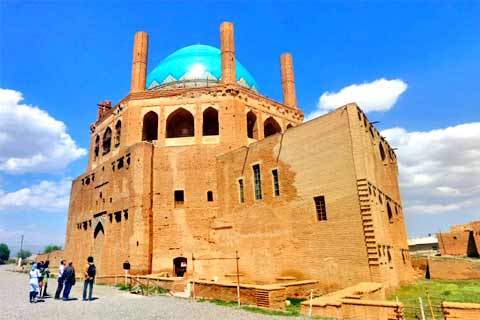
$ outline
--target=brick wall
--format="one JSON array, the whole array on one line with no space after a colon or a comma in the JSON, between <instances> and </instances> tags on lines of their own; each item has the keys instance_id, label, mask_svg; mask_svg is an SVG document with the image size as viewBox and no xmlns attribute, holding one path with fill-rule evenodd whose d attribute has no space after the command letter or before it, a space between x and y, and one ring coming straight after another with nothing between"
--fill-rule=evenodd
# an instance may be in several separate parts
<instances>
[{"instance_id":1,"label":"brick wall","mask_svg":"<svg viewBox=\"0 0 480 320\"><path fill-rule=\"evenodd\" d=\"M469 320L480 319L480 304L472 303L462 303L446 302L442 302L442 308L445 316L445 320Z\"/></svg>"},{"instance_id":2,"label":"brick wall","mask_svg":"<svg viewBox=\"0 0 480 320\"><path fill-rule=\"evenodd\" d=\"M469 241L470 234L471 232L473 237L476 245L477 252L480 252L480 221L475 221L470 223L461 225L456 225L452 226L449 232L438 233L437 236L439 243L439 248L442 255L467 256L468 245Z\"/></svg>"},{"instance_id":3,"label":"brick wall","mask_svg":"<svg viewBox=\"0 0 480 320\"><path fill-rule=\"evenodd\" d=\"M286 276L298 279L319 279L326 290L343 287L367 279L381 281L393 287L409 279L408 259L403 250L407 248L398 187L395 157L388 146L355 106L351 105L301 125L303 114L297 109L284 106L235 86L220 86L212 88L167 90L131 94L92 127L90 160L87 172L75 180L72 185L66 241L65 256L81 267L89 255L93 255L100 275L122 274L122 263L128 259L132 267L131 274L160 273L174 274L173 258L187 257L187 277L192 277L191 257L232 257L238 250L242 282L255 283L276 282L278 277ZM194 116L194 137L166 138L166 120L181 107ZM235 262L226 260L198 260L195 271L199 278L227 280L235 272ZM219 114L219 136L202 136L203 110L213 107ZM141 142L144 115L154 111L158 117L158 139L152 142ZM94 155L96 136L102 137L108 128L112 129L112 146L110 152ZM262 181L262 200L254 200L253 164L260 164ZM283 132L264 139L263 122L270 117L276 120ZM315 196L325 196L327 221L318 221L314 200ZM246 114L255 111L257 139L247 138ZM278 170L280 196L274 196L272 169ZM239 203L238 178L244 181L245 203ZM115 145L115 124L120 120L122 124L120 144ZM175 203L173 195L175 190L184 190L184 203ZM378 147L381 142L389 160L378 160ZM391 204L395 217L386 218L386 202ZM364 212L360 199L364 195L369 204L368 212ZM213 201L207 201L207 191L213 192ZM378 257L377 251L384 251L383 260ZM372 250L371 234L373 229L375 233Z\"/></svg>"}]
</instances>

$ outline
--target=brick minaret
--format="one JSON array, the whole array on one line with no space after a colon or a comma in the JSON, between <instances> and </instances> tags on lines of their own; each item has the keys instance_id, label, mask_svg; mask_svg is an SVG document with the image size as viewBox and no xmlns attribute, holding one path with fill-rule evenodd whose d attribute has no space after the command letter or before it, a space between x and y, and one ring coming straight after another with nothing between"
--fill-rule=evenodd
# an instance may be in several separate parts
<instances>
[{"instance_id":1,"label":"brick minaret","mask_svg":"<svg viewBox=\"0 0 480 320\"><path fill-rule=\"evenodd\" d=\"M280 58L281 70L281 74L283 94L283 103L288 106L293 107L297 107L296 91L295 89L294 76L292 56L290 53L283 53Z\"/></svg>"},{"instance_id":2,"label":"brick minaret","mask_svg":"<svg viewBox=\"0 0 480 320\"><path fill-rule=\"evenodd\" d=\"M146 87L146 74L147 70L148 50L148 34L145 32L137 32L135 35L133 53L132 73L131 84L131 92L136 92L145 91Z\"/></svg>"},{"instance_id":3,"label":"brick minaret","mask_svg":"<svg viewBox=\"0 0 480 320\"><path fill-rule=\"evenodd\" d=\"M222 70L222 82L225 84L229 84L236 83L236 72L235 59L234 36L234 28L232 23L228 22L223 22L220 27L221 56Z\"/></svg>"}]
</instances>

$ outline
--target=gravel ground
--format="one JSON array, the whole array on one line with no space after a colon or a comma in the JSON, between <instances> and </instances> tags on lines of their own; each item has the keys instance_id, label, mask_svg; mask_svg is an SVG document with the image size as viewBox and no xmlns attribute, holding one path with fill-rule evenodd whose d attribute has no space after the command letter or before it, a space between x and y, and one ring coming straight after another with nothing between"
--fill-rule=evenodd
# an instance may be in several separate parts
<instances>
[{"instance_id":1,"label":"gravel ground","mask_svg":"<svg viewBox=\"0 0 480 320\"><path fill-rule=\"evenodd\" d=\"M0 319L50 319L71 319L75 320L84 319L195 319L271 319L291 319L293 318L262 315L233 308L219 306L209 303L192 302L192 300L165 296L145 297L124 292L112 287L94 285L93 296L98 299L84 303L81 299L83 287L83 282L79 282L72 288L71 297L79 299L66 302L47 297L44 302L39 302L31 305L28 300L28 278L27 274L5 271L12 266L0 266ZM56 279L50 279L47 293L53 294L56 289Z\"/></svg>"}]
</instances>

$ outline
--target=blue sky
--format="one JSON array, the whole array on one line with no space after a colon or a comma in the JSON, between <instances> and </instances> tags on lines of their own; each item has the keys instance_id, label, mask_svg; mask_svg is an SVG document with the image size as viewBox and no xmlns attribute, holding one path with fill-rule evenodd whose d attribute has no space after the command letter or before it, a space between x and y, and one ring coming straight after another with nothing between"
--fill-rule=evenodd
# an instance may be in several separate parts
<instances>
[{"instance_id":1,"label":"blue sky","mask_svg":"<svg viewBox=\"0 0 480 320\"><path fill-rule=\"evenodd\" d=\"M352 99L358 95L371 121L379 121L377 126L398 150L404 206L409 235L416 236L447 229L450 224L480 219L479 199L480 164L473 159L480 154L479 126L480 22L480 4L476 2L369 2L347 1L298 4L291 2L141 2L106 2L102 5L84 2L26 2L2 1L0 5L0 88L13 90L24 97L21 101L10 93L8 102L3 105L6 120L9 111L21 105L36 106L51 118L64 123L64 131L43 127L31 133L47 131L59 140L57 158L28 164L16 170L7 166L9 158L22 158L22 147L32 143L19 125L10 126L0 121L0 240L15 246L24 232L27 246L63 243L64 239L69 180L85 171L87 159L83 154L89 143L89 126L96 118L96 104L102 100L118 101L129 92L133 35L138 30L149 32L150 40L148 71L152 70L167 55L184 46L200 43L219 47L219 24L225 20L235 23L236 56L255 78L262 94L281 101L279 55L287 51L293 54L298 104L308 116L337 106L327 106L329 101L343 101L343 89L356 84ZM383 101L372 101L371 96L389 95L394 80L406 86ZM17 151L1 143L2 131L19 140ZM385 86L377 86L375 80L385 79ZM45 139L31 146L43 148ZM52 188L56 193L50 197L44 195ZM47 119L43 113L37 119Z\"/></svg>"}]
</instances>

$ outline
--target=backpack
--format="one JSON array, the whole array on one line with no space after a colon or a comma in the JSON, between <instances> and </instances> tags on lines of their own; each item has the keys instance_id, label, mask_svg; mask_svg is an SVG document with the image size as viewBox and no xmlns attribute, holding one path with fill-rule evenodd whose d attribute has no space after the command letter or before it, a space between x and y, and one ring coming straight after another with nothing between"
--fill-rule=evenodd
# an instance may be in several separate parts
<instances>
[{"instance_id":1,"label":"backpack","mask_svg":"<svg viewBox=\"0 0 480 320\"><path fill-rule=\"evenodd\" d=\"M95 278L96 272L96 268L94 264L90 264L87 271L88 276L93 278L94 276Z\"/></svg>"}]
</instances>

